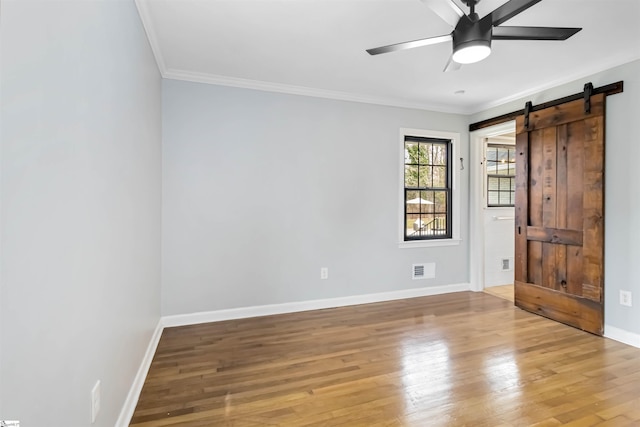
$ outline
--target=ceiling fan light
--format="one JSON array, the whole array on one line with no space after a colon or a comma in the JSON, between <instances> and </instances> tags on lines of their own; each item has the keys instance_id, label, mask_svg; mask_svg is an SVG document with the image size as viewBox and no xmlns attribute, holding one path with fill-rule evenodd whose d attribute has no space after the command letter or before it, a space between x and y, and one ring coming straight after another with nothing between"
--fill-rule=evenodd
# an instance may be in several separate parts
<instances>
[{"instance_id":1,"label":"ceiling fan light","mask_svg":"<svg viewBox=\"0 0 640 427\"><path fill-rule=\"evenodd\" d=\"M479 43L468 43L458 47L454 52L452 57L453 61L454 61L460 64L469 64L481 61L490 55L491 51L490 45L481 42Z\"/></svg>"}]
</instances>

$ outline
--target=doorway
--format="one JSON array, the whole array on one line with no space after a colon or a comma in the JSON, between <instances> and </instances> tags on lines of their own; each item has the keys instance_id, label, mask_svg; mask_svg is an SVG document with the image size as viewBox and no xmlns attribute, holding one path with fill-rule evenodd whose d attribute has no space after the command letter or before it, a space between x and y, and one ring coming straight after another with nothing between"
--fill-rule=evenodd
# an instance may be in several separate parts
<instances>
[{"instance_id":1,"label":"doorway","mask_svg":"<svg viewBox=\"0 0 640 427\"><path fill-rule=\"evenodd\" d=\"M515 165L515 121L505 123L482 129L471 133L470 161L471 185L471 244L474 255L471 261L471 279L472 289L476 291L484 291L495 296L514 301L514 239Z\"/></svg>"}]
</instances>

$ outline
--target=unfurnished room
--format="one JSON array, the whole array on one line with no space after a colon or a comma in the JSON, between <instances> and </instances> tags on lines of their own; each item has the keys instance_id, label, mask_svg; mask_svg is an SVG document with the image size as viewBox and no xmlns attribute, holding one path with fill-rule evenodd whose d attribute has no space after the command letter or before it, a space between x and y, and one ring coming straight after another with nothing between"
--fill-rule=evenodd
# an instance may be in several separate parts
<instances>
[{"instance_id":1,"label":"unfurnished room","mask_svg":"<svg viewBox=\"0 0 640 427\"><path fill-rule=\"evenodd\" d=\"M0 0L0 427L396 426L403 427L640 426L640 197L635 161L640 158L639 130L633 130L640 113L640 6L638 0Z\"/></svg>"}]
</instances>

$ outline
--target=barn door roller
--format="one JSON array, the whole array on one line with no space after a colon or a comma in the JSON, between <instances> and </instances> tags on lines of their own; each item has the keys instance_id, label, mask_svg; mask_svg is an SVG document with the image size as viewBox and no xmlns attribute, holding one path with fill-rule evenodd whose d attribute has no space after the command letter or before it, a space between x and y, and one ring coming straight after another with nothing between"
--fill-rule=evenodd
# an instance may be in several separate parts
<instances>
[{"instance_id":1,"label":"barn door roller","mask_svg":"<svg viewBox=\"0 0 640 427\"><path fill-rule=\"evenodd\" d=\"M590 114L591 110L591 104L590 99L593 93L594 87L593 89L593 84L590 82L584 85L584 110L585 114Z\"/></svg>"}]
</instances>

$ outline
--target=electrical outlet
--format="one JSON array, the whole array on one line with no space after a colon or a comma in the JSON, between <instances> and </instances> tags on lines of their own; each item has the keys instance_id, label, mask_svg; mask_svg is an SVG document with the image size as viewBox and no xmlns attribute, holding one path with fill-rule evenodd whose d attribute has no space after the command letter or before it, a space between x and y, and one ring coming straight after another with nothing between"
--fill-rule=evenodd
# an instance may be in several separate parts
<instances>
[{"instance_id":1,"label":"electrical outlet","mask_svg":"<svg viewBox=\"0 0 640 427\"><path fill-rule=\"evenodd\" d=\"M99 379L94 386L91 391L91 422L94 423L100 410L101 402L101 383Z\"/></svg>"},{"instance_id":2,"label":"electrical outlet","mask_svg":"<svg viewBox=\"0 0 640 427\"><path fill-rule=\"evenodd\" d=\"M320 277L323 281L324 280L328 279L328 268L326 267L322 267L320 273Z\"/></svg>"},{"instance_id":3,"label":"electrical outlet","mask_svg":"<svg viewBox=\"0 0 640 427\"><path fill-rule=\"evenodd\" d=\"M632 307L632 293L629 291L623 291L621 290L619 295L620 301L620 305Z\"/></svg>"}]
</instances>

